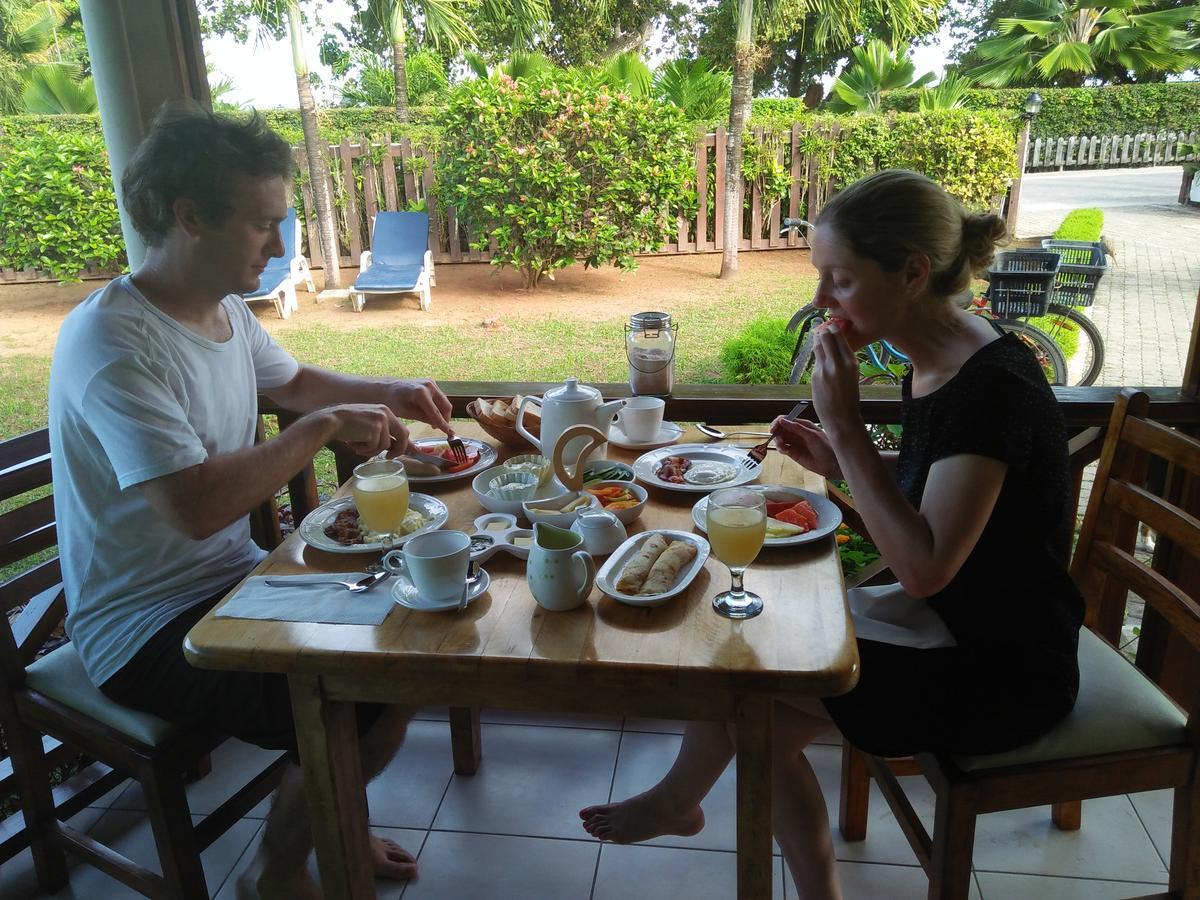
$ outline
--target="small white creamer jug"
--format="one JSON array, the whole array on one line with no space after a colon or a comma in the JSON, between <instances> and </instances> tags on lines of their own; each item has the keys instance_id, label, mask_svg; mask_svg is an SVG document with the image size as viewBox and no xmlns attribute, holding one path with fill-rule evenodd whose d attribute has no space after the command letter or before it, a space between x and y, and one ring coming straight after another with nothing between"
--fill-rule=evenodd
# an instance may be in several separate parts
<instances>
[{"instance_id":1,"label":"small white creamer jug","mask_svg":"<svg viewBox=\"0 0 1200 900\"><path fill-rule=\"evenodd\" d=\"M592 556L582 549L583 540L580 534L538 521L534 526L534 537L527 565L527 579L534 598L543 608L553 611L565 611L573 609L586 602L594 583L596 568Z\"/></svg>"}]
</instances>

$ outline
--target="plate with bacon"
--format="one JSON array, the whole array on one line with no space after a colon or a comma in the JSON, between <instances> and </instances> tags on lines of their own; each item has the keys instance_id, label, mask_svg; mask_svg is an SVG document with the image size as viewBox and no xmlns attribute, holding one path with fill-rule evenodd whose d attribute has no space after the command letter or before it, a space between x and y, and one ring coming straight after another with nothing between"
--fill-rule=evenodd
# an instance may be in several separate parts
<instances>
[{"instance_id":1,"label":"plate with bacon","mask_svg":"<svg viewBox=\"0 0 1200 900\"><path fill-rule=\"evenodd\" d=\"M467 437L461 437L467 452L467 461L442 470L433 464L416 461L409 457L401 457L410 484L438 484L474 475L496 464L498 457L496 449L484 441ZM451 463L455 463L453 452L449 448L447 440L443 439L420 439L413 441L414 447L422 453L441 457Z\"/></svg>"},{"instance_id":2,"label":"plate with bacon","mask_svg":"<svg viewBox=\"0 0 1200 900\"><path fill-rule=\"evenodd\" d=\"M747 448L708 444L681 444L653 450L642 455L633 464L634 475L642 484L690 493L707 493L717 489L742 485L756 480L759 474L758 467L748 468L745 464L747 457Z\"/></svg>"},{"instance_id":3,"label":"plate with bacon","mask_svg":"<svg viewBox=\"0 0 1200 900\"><path fill-rule=\"evenodd\" d=\"M750 489L763 494L768 513L767 534L763 544L767 547L794 546L818 540L834 532L842 521L841 510L825 496L790 486L773 484L750 487ZM705 496L692 509L692 520L701 531L707 532L707 509L709 497Z\"/></svg>"},{"instance_id":4,"label":"plate with bacon","mask_svg":"<svg viewBox=\"0 0 1200 900\"><path fill-rule=\"evenodd\" d=\"M381 536L361 525L353 496L343 496L324 503L304 518L298 530L302 539L314 548L333 553L360 553L385 550ZM400 532L392 541L392 547L398 547L414 536L441 528L449 519L448 507L440 500L427 494L411 493L408 510Z\"/></svg>"}]
</instances>

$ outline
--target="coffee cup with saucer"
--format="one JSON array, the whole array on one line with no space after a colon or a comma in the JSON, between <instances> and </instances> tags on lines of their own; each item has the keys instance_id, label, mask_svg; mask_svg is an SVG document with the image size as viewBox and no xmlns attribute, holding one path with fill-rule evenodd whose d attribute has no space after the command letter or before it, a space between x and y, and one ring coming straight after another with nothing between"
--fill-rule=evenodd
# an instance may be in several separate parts
<instances>
[{"instance_id":1,"label":"coffee cup with saucer","mask_svg":"<svg viewBox=\"0 0 1200 900\"><path fill-rule=\"evenodd\" d=\"M423 611L440 611L460 608L466 590L466 603L487 591L490 580L485 570L480 569L476 580L468 586L467 580L471 543L469 534L459 531L434 531L410 539L403 548L386 553L381 562L385 569L397 576L392 593L396 603L411 609Z\"/></svg>"}]
</instances>

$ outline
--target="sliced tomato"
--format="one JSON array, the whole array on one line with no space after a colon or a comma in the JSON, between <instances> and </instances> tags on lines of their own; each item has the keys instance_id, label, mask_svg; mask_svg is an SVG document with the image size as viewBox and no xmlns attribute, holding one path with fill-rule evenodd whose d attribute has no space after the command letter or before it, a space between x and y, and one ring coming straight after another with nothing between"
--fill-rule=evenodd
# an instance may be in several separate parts
<instances>
[{"instance_id":1,"label":"sliced tomato","mask_svg":"<svg viewBox=\"0 0 1200 900\"><path fill-rule=\"evenodd\" d=\"M468 461L448 467L445 471L448 473L455 473L464 471L472 467L479 461L480 455L478 452L474 452L468 451L467 460ZM452 462L456 459L452 451L448 449L441 454L442 458Z\"/></svg>"}]
</instances>

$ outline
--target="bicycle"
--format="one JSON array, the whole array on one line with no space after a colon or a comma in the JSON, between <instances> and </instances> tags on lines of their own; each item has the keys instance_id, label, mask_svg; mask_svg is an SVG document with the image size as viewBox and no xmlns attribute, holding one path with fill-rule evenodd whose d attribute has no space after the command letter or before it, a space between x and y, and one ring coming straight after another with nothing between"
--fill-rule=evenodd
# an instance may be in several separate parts
<instances>
[{"instance_id":1,"label":"bicycle","mask_svg":"<svg viewBox=\"0 0 1200 900\"><path fill-rule=\"evenodd\" d=\"M1045 315L1036 317L1049 326L1047 330L1031 323L1030 316L999 316L990 308L987 296L975 298L967 292L959 303L963 309L992 318L1002 330L1013 333L1032 350L1051 384L1062 385L1072 383L1084 386L1094 383L1102 369L1104 357L1103 339L1091 320L1069 306L1051 303ZM866 385L883 380L898 384L909 364L908 356L887 341L879 341L860 350L861 382ZM802 383L811 367L815 337L813 326L824 320L823 309L810 303L794 313L786 329L797 335L789 384ZM1076 381L1070 378L1071 368L1056 338L1065 329L1079 332L1079 347L1072 359L1081 375ZM783 223L784 232L812 224L805 220L787 218Z\"/></svg>"}]
</instances>

